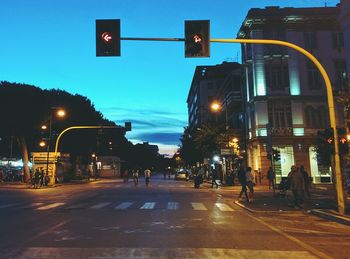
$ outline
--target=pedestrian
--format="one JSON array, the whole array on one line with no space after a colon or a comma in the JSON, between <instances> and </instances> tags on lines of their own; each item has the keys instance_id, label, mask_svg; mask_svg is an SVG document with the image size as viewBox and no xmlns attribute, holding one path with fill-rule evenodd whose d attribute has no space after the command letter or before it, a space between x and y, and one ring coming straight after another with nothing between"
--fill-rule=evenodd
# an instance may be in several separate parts
<instances>
[{"instance_id":1,"label":"pedestrian","mask_svg":"<svg viewBox=\"0 0 350 259\"><path fill-rule=\"evenodd\" d=\"M148 186L150 181L151 173L152 172L148 169L147 168L144 172L145 178L145 182L146 186Z\"/></svg>"},{"instance_id":2,"label":"pedestrian","mask_svg":"<svg viewBox=\"0 0 350 259\"><path fill-rule=\"evenodd\" d=\"M213 168L212 173L212 181L211 188L213 188L215 183L217 189L219 186L217 182L218 176L218 174L215 168L214 170Z\"/></svg>"},{"instance_id":3,"label":"pedestrian","mask_svg":"<svg viewBox=\"0 0 350 259\"><path fill-rule=\"evenodd\" d=\"M139 185L138 184L139 172L137 169L134 169L133 172L133 178L135 186Z\"/></svg>"},{"instance_id":4,"label":"pedestrian","mask_svg":"<svg viewBox=\"0 0 350 259\"><path fill-rule=\"evenodd\" d=\"M238 179L241 185L241 191L238 197L238 198L240 201L243 194L244 192L247 202L250 202L249 199L247 192L247 184L246 171L244 169L243 165L241 164L238 171Z\"/></svg>"},{"instance_id":5,"label":"pedestrian","mask_svg":"<svg viewBox=\"0 0 350 259\"><path fill-rule=\"evenodd\" d=\"M293 165L289 174L288 175L288 179L290 183L290 188L293 194L294 200L294 204L296 208L302 208L304 200L304 195L305 185L304 178L302 174L295 165Z\"/></svg>"},{"instance_id":6,"label":"pedestrian","mask_svg":"<svg viewBox=\"0 0 350 259\"><path fill-rule=\"evenodd\" d=\"M310 189L310 187L311 183L310 178L308 174L305 170L303 165L301 166L300 167L300 171L302 174L304 179L305 189L305 193L309 199L311 198Z\"/></svg>"},{"instance_id":7,"label":"pedestrian","mask_svg":"<svg viewBox=\"0 0 350 259\"><path fill-rule=\"evenodd\" d=\"M128 183L129 177L129 173L128 169L125 169L123 174L124 182L124 183Z\"/></svg>"},{"instance_id":8,"label":"pedestrian","mask_svg":"<svg viewBox=\"0 0 350 259\"><path fill-rule=\"evenodd\" d=\"M40 172L40 186L41 188L44 184L44 171L41 167Z\"/></svg>"},{"instance_id":9,"label":"pedestrian","mask_svg":"<svg viewBox=\"0 0 350 259\"><path fill-rule=\"evenodd\" d=\"M251 167L247 167L246 173L246 177L247 185L249 189L249 202L253 201L254 195L255 178L255 173L253 172Z\"/></svg>"},{"instance_id":10,"label":"pedestrian","mask_svg":"<svg viewBox=\"0 0 350 259\"><path fill-rule=\"evenodd\" d=\"M271 186L272 188L275 192L275 173L272 168L273 167L269 167L269 170L267 172L267 176L269 184L269 189L271 189Z\"/></svg>"},{"instance_id":11,"label":"pedestrian","mask_svg":"<svg viewBox=\"0 0 350 259\"><path fill-rule=\"evenodd\" d=\"M35 189L38 188L39 183L40 179L40 172L38 168L35 170L34 177L33 186Z\"/></svg>"}]
</instances>

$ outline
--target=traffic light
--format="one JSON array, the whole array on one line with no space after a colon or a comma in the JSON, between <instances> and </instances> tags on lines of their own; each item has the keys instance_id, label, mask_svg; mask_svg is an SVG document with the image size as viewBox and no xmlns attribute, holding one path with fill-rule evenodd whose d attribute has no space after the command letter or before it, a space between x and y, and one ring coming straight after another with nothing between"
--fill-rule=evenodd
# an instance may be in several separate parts
<instances>
[{"instance_id":1,"label":"traffic light","mask_svg":"<svg viewBox=\"0 0 350 259\"><path fill-rule=\"evenodd\" d=\"M274 161L279 161L281 159L280 155L280 151L275 149L273 151L273 157Z\"/></svg>"},{"instance_id":2,"label":"traffic light","mask_svg":"<svg viewBox=\"0 0 350 259\"><path fill-rule=\"evenodd\" d=\"M189 21L185 21L185 57L210 57L210 25L209 20L191 20Z\"/></svg>"},{"instance_id":3,"label":"traffic light","mask_svg":"<svg viewBox=\"0 0 350 259\"><path fill-rule=\"evenodd\" d=\"M120 19L110 19L108 20L96 20L96 56L120 56Z\"/></svg>"}]
</instances>

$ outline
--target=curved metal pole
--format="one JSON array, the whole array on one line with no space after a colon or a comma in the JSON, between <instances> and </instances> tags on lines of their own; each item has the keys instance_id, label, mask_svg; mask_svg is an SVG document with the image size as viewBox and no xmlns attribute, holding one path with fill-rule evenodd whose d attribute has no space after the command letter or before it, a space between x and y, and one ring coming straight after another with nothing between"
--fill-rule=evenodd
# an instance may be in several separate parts
<instances>
[{"instance_id":1,"label":"curved metal pole","mask_svg":"<svg viewBox=\"0 0 350 259\"><path fill-rule=\"evenodd\" d=\"M333 130L334 134L335 160L335 169L334 167L336 182L337 199L338 205L338 210L340 214L345 215L345 202L342 179L340 164L339 148L338 139L338 135L336 126L336 122L333 93L331 83L329 77L324 68L318 60L311 53L304 49L299 46L292 43L278 40L252 39L211 39L210 42L229 43L237 43L260 44L267 44L280 45L288 47L293 49L301 53L310 59L316 66L320 72L323 77L326 87L327 93L329 114L330 120L330 125Z\"/></svg>"},{"instance_id":2,"label":"curved metal pole","mask_svg":"<svg viewBox=\"0 0 350 259\"><path fill-rule=\"evenodd\" d=\"M110 128L108 129L115 128L121 128L117 126L72 126L63 130L59 135L56 140L55 146L54 157L54 166L52 178L51 181L53 186L54 185L56 180L56 162L58 146L60 139L65 132L76 129L99 129Z\"/></svg>"}]
</instances>

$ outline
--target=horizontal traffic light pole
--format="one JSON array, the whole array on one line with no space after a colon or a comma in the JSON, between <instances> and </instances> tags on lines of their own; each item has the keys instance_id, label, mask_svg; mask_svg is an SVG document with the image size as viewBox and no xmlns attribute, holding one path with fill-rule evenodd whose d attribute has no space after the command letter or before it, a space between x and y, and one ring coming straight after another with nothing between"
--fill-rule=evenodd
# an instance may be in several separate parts
<instances>
[{"instance_id":1,"label":"horizontal traffic light pole","mask_svg":"<svg viewBox=\"0 0 350 259\"><path fill-rule=\"evenodd\" d=\"M120 40L128 40L133 41L131 40L138 41L185 41L185 39L183 38L148 38L132 37L121 37Z\"/></svg>"}]
</instances>

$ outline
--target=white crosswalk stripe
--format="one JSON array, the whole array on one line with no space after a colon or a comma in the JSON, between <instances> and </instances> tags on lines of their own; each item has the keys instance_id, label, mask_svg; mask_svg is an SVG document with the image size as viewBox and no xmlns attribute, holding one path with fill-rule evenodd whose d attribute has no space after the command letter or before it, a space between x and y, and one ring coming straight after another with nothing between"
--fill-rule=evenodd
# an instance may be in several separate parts
<instances>
[{"instance_id":1,"label":"white crosswalk stripe","mask_svg":"<svg viewBox=\"0 0 350 259\"><path fill-rule=\"evenodd\" d=\"M168 202L167 209L170 210L177 210L179 207L179 203L177 202Z\"/></svg>"},{"instance_id":2,"label":"white crosswalk stripe","mask_svg":"<svg viewBox=\"0 0 350 259\"><path fill-rule=\"evenodd\" d=\"M192 202L191 204L194 210L200 210L204 211L208 209L204 206L204 204L202 203L198 203Z\"/></svg>"},{"instance_id":3,"label":"white crosswalk stripe","mask_svg":"<svg viewBox=\"0 0 350 259\"><path fill-rule=\"evenodd\" d=\"M154 209L156 203L154 202L147 202L141 207L139 208L141 209Z\"/></svg>"},{"instance_id":4,"label":"white crosswalk stripe","mask_svg":"<svg viewBox=\"0 0 350 259\"><path fill-rule=\"evenodd\" d=\"M103 203L99 203L95 205L90 207L90 208L95 209L100 209L105 207L111 204L111 202L101 202Z\"/></svg>"},{"instance_id":5,"label":"white crosswalk stripe","mask_svg":"<svg viewBox=\"0 0 350 259\"><path fill-rule=\"evenodd\" d=\"M70 206L69 206L65 209L81 209L86 207L88 205L85 203L77 203L79 204L74 204Z\"/></svg>"},{"instance_id":6,"label":"white crosswalk stripe","mask_svg":"<svg viewBox=\"0 0 350 259\"><path fill-rule=\"evenodd\" d=\"M11 204L6 204L0 205L0 209L8 208L16 206L20 204L21 203L9 203Z\"/></svg>"},{"instance_id":7,"label":"white crosswalk stripe","mask_svg":"<svg viewBox=\"0 0 350 259\"><path fill-rule=\"evenodd\" d=\"M130 207L133 203L134 202L122 202L122 203L115 207L115 209L120 210L125 210Z\"/></svg>"},{"instance_id":8,"label":"white crosswalk stripe","mask_svg":"<svg viewBox=\"0 0 350 259\"><path fill-rule=\"evenodd\" d=\"M36 208L36 210L47 210L61 206L65 204L66 203L56 202L58 203L54 203L40 207Z\"/></svg>"},{"instance_id":9,"label":"white crosswalk stripe","mask_svg":"<svg viewBox=\"0 0 350 259\"><path fill-rule=\"evenodd\" d=\"M44 204L43 202L36 202L34 203L33 203L26 205L22 207L19 208L23 209L21 208L25 209L28 209L36 207L38 207Z\"/></svg>"},{"instance_id":10,"label":"white crosswalk stripe","mask_svg":"<svg viewBox=\"0 0 350 259\"><path fill-rule=\"evenodd\" d=\"M215 203L215 206L219 208L220 211L234 211L233 209L226 204L222 203Z\"/></svg>"}]
</instances>

